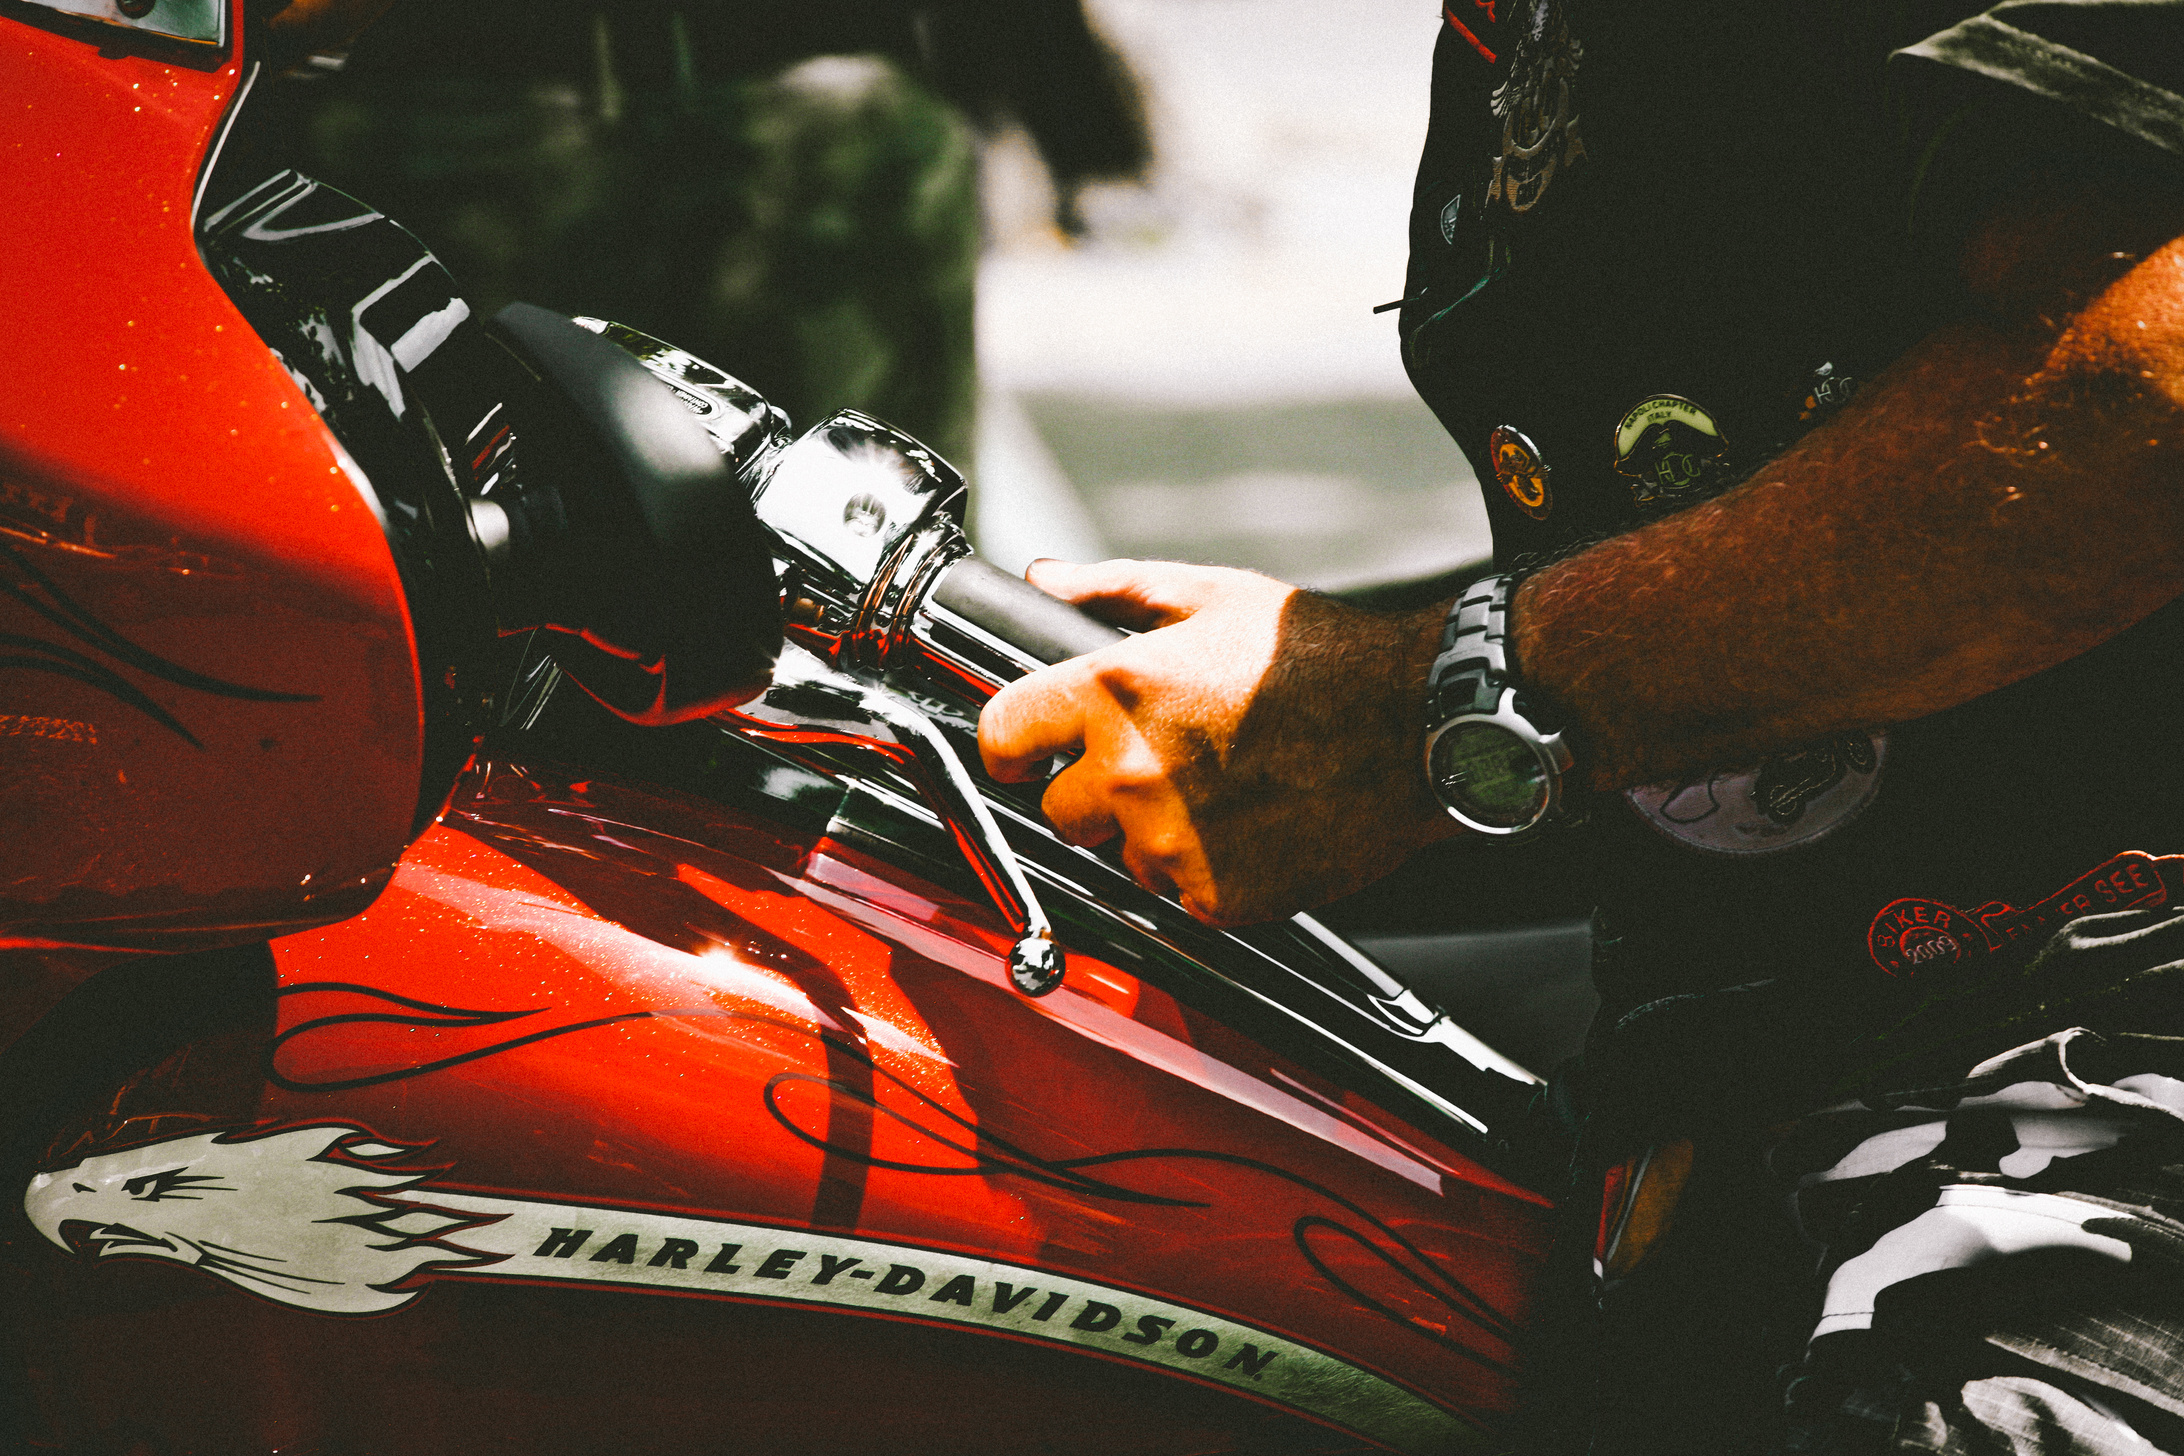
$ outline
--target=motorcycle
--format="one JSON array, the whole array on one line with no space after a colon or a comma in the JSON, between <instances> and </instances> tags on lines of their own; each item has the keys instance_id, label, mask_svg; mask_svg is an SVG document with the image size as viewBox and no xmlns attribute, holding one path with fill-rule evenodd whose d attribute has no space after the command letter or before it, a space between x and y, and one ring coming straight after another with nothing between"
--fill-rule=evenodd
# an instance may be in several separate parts
<instances>
[{"instance_id":1,"label":"motorcycle","mask_svg":"<svg viewBox=\"0 0 2184 1456\"><path fill-rule=\"evenodd\" d=\"M0 174L1 278L29 317L0 347L15 412L0 434L0 683L10 828L0 846L0 1097L6 1106L8 1385L29 1448L78 1452L1320 1453L1491 1450L1508 1416L1552 1226L1520 1125L1537 1081L1311 917L1236 932L1212 929L1050 829L1029 789L987 779L974 749L978 707L1009 680L1117 634L977 559L962 534L963 479L917 441L849 412L802 431L726 372L626 327L518 305L485 321L416 239L366 205L293 172L235 177L218 156L251 87L232 6L207 0L54 0L0 11L0 95L23 102Z\"/></svg>"}]
</instances>

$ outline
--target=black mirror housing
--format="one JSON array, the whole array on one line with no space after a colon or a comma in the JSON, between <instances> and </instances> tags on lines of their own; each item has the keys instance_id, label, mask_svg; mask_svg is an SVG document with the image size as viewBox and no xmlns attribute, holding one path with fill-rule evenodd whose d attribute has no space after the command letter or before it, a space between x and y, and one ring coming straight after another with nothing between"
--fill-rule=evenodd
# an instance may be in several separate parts
<instances>
[{"instance_id":1,"label":"black mirror housing","mask_svg":"<svg viewBox=\"0 0 2184 1456\"><path fill-rule=\"evenodd\" d=\"M712 438L671 389L620 346L552 311L519 302L499 312L494 331L543 386L525 412L526 469L520 493L475 501L472 514L486 550L502 632L544 627L541 643L582 687L620 717L648 725L688 721L734 706L765 691L782 642L779 593L767 538L748 497Z\"/></svg>"}]
</instances>

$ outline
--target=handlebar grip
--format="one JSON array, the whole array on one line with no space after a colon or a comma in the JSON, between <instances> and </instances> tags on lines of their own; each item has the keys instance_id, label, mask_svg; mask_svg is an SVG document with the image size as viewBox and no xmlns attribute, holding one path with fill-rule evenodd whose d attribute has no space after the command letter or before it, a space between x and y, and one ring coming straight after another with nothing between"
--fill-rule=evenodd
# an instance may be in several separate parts
<instances>
[{"instance_id":1,"label":"handlebar grip","mask_svg":"<svg viewBox=\"0 0 2184 1456\"><path fill-rule=\"evenodd\" d=\"M1000 638L1039 661L1053 664L1123 640L1126 634L1099 621L1079 609L976 557L964 557L950 566L935 584L930 599L995 637Z\"/></svg>"}]
</instances>

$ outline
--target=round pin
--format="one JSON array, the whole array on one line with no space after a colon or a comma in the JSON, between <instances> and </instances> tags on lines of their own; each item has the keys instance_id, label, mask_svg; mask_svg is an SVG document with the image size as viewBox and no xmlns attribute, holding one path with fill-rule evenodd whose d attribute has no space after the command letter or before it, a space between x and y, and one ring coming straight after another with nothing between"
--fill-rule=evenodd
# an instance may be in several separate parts
<instances>
[{"instance_id":1,"label":"round pin","mask_svg":"<svg viewBox=\"0 0 2184 1456\"><path fill-rule=\"evenodd\" d=\"M1614 432L1614 469L1633 480L1633 497L1642 505L1697 494L1727 454L1727 442L1709 410L1679 395L1661 394L1642 399L1620 418Z\"/></svg>"},{"instance_id":2,"label":"round pin","mask_svg":"<svg viewBox=\"0 0 2184 1456\"><path fill-rule=\"evenodd\" d=\"M1766 759L1756 766L1697 775L1678 782L1632 788L1624 796L1640 816L1662 834L1692 849L1734 856L1764 855L1807 845L1842 827L1863 812L1877 796L1886 755L1886 732L1849 731Z\"/></svg>"},{"instance_id":3,"label":"round pin","mask_svg":"<svg viewBox=\"0 0 2184 1456\"><path fill-rule=\"evenodd\" d=\"M1535 519L1545 519L1551 511L1553 502L1549 483L1550 469L1542 460L1538 449L1528 437L1512 426L1503 425L1495 428L1489 436L1488 451L1495 478L1511 501L1521 510Z\"/></svg>"},{"instance_id":4,"label":"round pin","mask_svg":"<svg viewBox=\"0 0 2184 1456\"><path fill-rule=\"evenodd\" d=\"M1799 423L1814 424L1838 410L1857 392L1860 380L1841 371L1833 362L1822 362L1808 376L1799 406Z\"/></svg>"}]
</instances>

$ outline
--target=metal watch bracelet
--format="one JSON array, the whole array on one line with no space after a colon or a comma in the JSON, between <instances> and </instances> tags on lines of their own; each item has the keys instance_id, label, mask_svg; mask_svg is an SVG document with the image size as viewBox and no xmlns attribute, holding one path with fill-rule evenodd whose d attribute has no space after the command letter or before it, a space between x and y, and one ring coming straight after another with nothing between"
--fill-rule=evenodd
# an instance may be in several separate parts
<instances>
[{"instance_id":1,"label":"metal watch bracelet","mask_svg":"<svg viewBox=\"0 0 2184 1456\"><path fill-rule=\"evenodd\" d=\"M1487 714L1495 711L1502 688L1511 684L1508 641L1510 605L1520 578L1514 572L1480 579L1466 586L1445 619L1439 650L1429 672L1426 718L1429 729L1465 711Z\"/></svg>"},{"instance_id":2,"label":"metal watch bracelet","mask_svg":"<svg viewBox=\"0 0 2184 1456\"><path fill-rule=\"evenodd\" d=\"M1439 651L1428 673L1426 715L1428 774L1432 780L1434 741L1462 721L1491 723L1524 743L1535 757L1546 788L1538 817L1521 826L1490 825L1436 790L1451 815L1475 831L1508 841L1529 836L1540 828L1572 818L1562 787L1574 763L1559 716L1518 685L1511 663L1510 608L1521 577L1513 573L1483 578L1466 586L1446 616Z\"/></svg>"}]
</instances>

